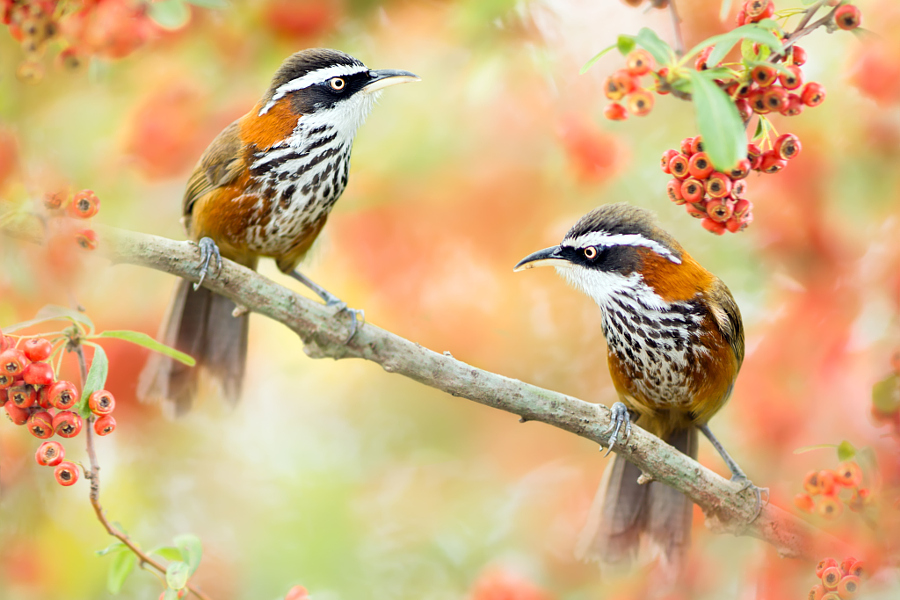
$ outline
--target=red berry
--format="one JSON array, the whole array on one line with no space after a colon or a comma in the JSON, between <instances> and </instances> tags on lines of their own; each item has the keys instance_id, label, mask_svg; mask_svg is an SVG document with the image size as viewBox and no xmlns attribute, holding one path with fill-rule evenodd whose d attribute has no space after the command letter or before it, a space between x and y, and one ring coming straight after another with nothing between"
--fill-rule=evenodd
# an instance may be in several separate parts
<instances>
[{"instance_id":1,"label":"red berry","mask_svg":"<svg viewBox=\"0 0 900 600\"><path fill-rule=\"evenodd\" d=\"M67 461L63 461L57 465L54 474L57 481L60 485L66 486L70 486L77 482L79 475L77 466L71 462Z\"/></svg>"},{"instance_id":2,"label":"red berry","mask_svg":"<svg viewBox=\"0 0 900 600\"><path fill-rule=\"evenodd\" d=\"M98 240L96 232L90 229L82 229L75 232L75 242L82 248L86 250L95 250L98 245Z\"/></svg>"},{"instance_id":3,"label":"red berry","mask_svg":"<svg viewBox=\"0 0 900 600\"><path fill-rule=\"evenodd\" d=\"M291 588L285 596L284 600L308 600L310 597L308 593L307 589L302 586L297 585Z\"/></svg>"},{"instance_id":4,"label":"red berry","mask_svg":"<svg viewBox=\"0 0 900 600\"><path fill-rule=\"evenodd\" d=\"M755 19L760 17L768 10L770 5L772 5L772 0L748 0L744 5L744 10L746 13L747 17Z\"/></svg>"},{"instance_id":5,"label":"red berry","mask_svg":"<svg viewBox=\"0 0 900 600\"><path fill-rule=\"evenodd\" d=\"M61 411L54 416L52 422L53 428L56 434L64 438L71 438L77 436L83 428L83 420L80 415L72 411Z\"/></svg>"},{"instance_id":6,"label":"red berry","mask_svg":"<svg viewBox=\"0 0 900 600\"><path fill-rule=\"evenodd\" d=\"M683 154L677 154L671 158L669 165L669 172L677 178L682 179L686 178L689 174L689 159Z\"/></svg>"},{"instance_id":7,"label":"red berry","mask_svg":"<svg viewBox=\"0 0 900 600\"><path fill-rule=\"evenodd\" d=\"M43 409L48 409L53 408L49 398L49 391L51 386L45 385L41 386L38 392L38 405Z\"/></svg>"},{"instance_id":8,"label":"red berry","mask_svg":"<svg viewBox=\"0 0 900 600\"><path fill-rule=\"evenodd\" d=\"M18 407L24 409L30 408L36 404L37 400L37 393L34 387L26 383L22 383L8 388L8 400Z\"/></svg>"},{"instance_id":9,"label":"red berry","mask_svg":"<svg viewBox=\"0 0 900 600\"><path fill-rule=\"evenodd\" d=\"M760 87L767 87L773 84L777 78L778 73L773 66L765 64L761 64L754 67L751 71L751 80L756 83Z\"/></svg>"},{"instance_id":10,"label":"red berry","mask_svg":"<svg viewBox=\"0 0 900 600\"><path fill-rule=\"evenodd\" d=\"M699 152L704 152L705 150L703 142L702 136L699 135L691 139L691 155L695 154Z\"/></svg>"},{"instance_id":11,"label":"red berry","mask_svg":"<svg viewBox=\"0 0 900 600\"><path fill-rule=\"evenodd\" d=\"M787 91L783 87L777 86L768 87L763 94L762 100L769 112L781 112L786 103L788 95Z\"/></svg>"},{"instance_id":12,"label":"red berry","mask_svg":"<svg viewBox=\"0 0 900 600\"><path fill-rule=\"evenodd\" d=\"M822 495L817 506L817 514L826 519L833 519L838 517L843 511L843 505L840 500L834 495ZM835 569L838 573L840 575L839 569Z\"/></svg>"},{"instance_id":13,"label":"red berry","mask_svg":"<svg viewBox=\"0 0 900 600\"><path fill-rule=\"evenodd\" d=\"M48 441L42 443L36 452L35 457L38 464L44 466L57 466L64 458L65 454L64 449L61 443L56 441Z\"/></svg>"},{"instance_id":14,"label":"red berry","mask_svg":"<svg viewBox=\"0 0 900 600\"><path fill-rule=\"evenodd\" d=\"M646 74L652 70L655 65L652 57L646 50L640 49L631 52L628 56L626 62L626 67L629 73L634 76L641 76Z\"/></svg>"},{"instance_id":15,"label":"red berry","mask_svg":"<svg viewBox=\"0 0 900 600\"><path fill-rule=\"evenodd\" d=\"M708 63L708 59L713 49L714 48L710 46L703 49L698 55L695 61L695 70L700 71L707 70L709 67Z\"/></svg>"},{"instance_id":16,"label":"red berry","mask_svg":"<svg viewBox=\"0 0 900 600\"><path fill-rule=\"evenodd\" d=\"M677 179L672 179L667 184L667 195L669 199L677 205L681 205L685 203L685 201L681 193L681 188L682 182Z\"/></svg>"},{"instance_id":17,"label":"red berry","mask_svg":"<svg viewBox=\"0 0 900 600\"><path fill-rule=\"evenodd\" d=\"M747 147L747 157L751 164L751 169L757 170L762 155L762 151L758 145L753 143L749 143Z\"/></svg>"},{"instance_id":18,"label":"red berry","mask_svg":"<svg viewBox=\"0 0 900 600\"><path fill-rule=\"evenodd\" d=\"M799 67L793 64L792 66L785 67L789 73L785 73L783 72L779 74L779 81L783 87L789 90L793 90L799 88L803 83L803 78L802 73Z\"/></svg>"},{"instance_id":19,"label":"red berry","mask_svg":"<svg viewBox=\"0 0 900 600\"><path fill-rule=\"evenodd\" d=\"M743 198L746 194L748 184L746 179L742 179L740 180L733 180L732 183L731 195L735 198Z\"/></svg>"},{"instance_id":20,"label":"red berry","mask_svg":"<svg viewBox=\"0 0 900 600\"><path fill-rule=\"evenodd\" d=\"M732 181L727 174L719 172L713 172L708 178L705 186L707 194L713 198L723 198L731 193L732 185ZM707 211L712 216L709 206L707 206ZM730 209L729 216L730 218Z\"/></svg>"},{"instance_id":21,"label":"red berry","mask_svg":"<svg viewBox=\"0 0 900 600\"><path fill-rule=\"evenodd\" d=\"M713 172L714 168L707 154L699 151L697 153L692 155L689 161L688 170L691 177L701 180L705 179Z\"/></svg>"},{"instance_id":22,"label":"red berry","mask_svg":"<svg viewBox=\"0 0 900 600\"><path fill-rule=\"evenodd\" d=\"M827 592L822 584L817 584L809 591L807 600L820 600L824 597Z\"/></svg>"},{"instance_id":23,"label":"red berry","mask_svg":"<svg viewBox=\"0 0 900 600\"><path fill-rule=\"evenodd\" d=\"M661 167L664 173L670 174L671 172L669 167L669 163L672 157L679 154L677 150L669 149L664 152L661 159Z\"/></svg>"},{"instance_id":24,"label":"red berry","mask_svg":"<svg viewBox=\"0 0 900 600\"><path fill-rule=\"evenodd\" d=\"M32 434L40 439L46 439L52 437L54 433L53 422L53 417L48 411L39 411L32 414L27 421L27 427Z\"/></svg>"},{"instance_id":25,"label":"red berry","mask_svg":"<svg viewBox=\"0 0 900 600\"><path fill-rule=\"evenodd\" d=\"M857 577L862 580L867 576L867 573L864 561L858 561L850 566L849 574Z\"/></svg>"},{"instance_id":26,"label":"red berry","mask_svg":"<svg viewBox=\"0 0 900 600\"><path fill-rule=\"evenodd\" d=\"M802 66L806 63L807 59L807 55L806 51L802 48L796 45L792 47L792 60L794 65L798 66Z\"/></svg>"},{"instance_id":27,"label":"red berry","mask_svg":"<svg viewBox=\"0 0 900 600\"><path fill-rule=\"evenodd\" d=\"M686 202L692 203L696 203L702 200L705 194L705 190L702 182L692 177L687 179L682 183L681 192L682 196Z\"/></svg>"},{"instance_id":28,"label":"red berry","mask_svg":"<svg viewBox=\"0 0 900 600\"><path fill-rule=\"evenodd\" d=\"M8 399L4 404L4 408L10 421L17 425L22 425L26 424L29 418L29 410L18 407L10 401Z\"/></svg>"},{"instance_id":29,"label":"red berry","mask_svg":"<svg viewBox=\"0 0 900 600\"><path fill-rule=\"evenodd\" d=\"M847 575L850 574L850 569L852 565L859 561L855 557L849 556L844 559L844 560L840 562L839 566L843 575Z\"/></svg>"},{"instance_id":30,"label":"red berry","mask_svg":"<svg viewBox=\"0 0 900 600\"><path fill-rule=\"evenodd\" d=\"M842 577L839 567L835 566L830 566L822 572L821 579L823 584L827 590L836 590Z\"/></svg>"},{"instance_id":31,"label":"red berry","mask_svg":"<svg viewBox=\"0 0 900 600\"><path fill-rule=\"evenodd\" d=\"M735 105L739 113L739 115L742 121L748 121L752 117L753 113L753 109L748 100L743 98L741 98L735 101Z\"/></svg>"},{"instance_id":32,"label":"red berry","mask_svg":"<svg viewBox=\"0 0 900 600\"><path fill-rule=\"evenodd\" d=\"M734 217L741 219L750 213L752 209L752 204L749 200L741 199L736 202L734 207L733 212Z\"/></svg>"},{"instance_id":33,"label":"red berry","mask_svg":"<svg viewBox=\"0 0 900 600\"><path fill-rule=\"evenodd\" d=\"M15 348L11 348L0 353L0 372L15 377L19 377L30 361L27 358L24 353Z\"/></svg>"},{"instance_id":34,"label":"red berry","mask_svg":"<svg viewBox=\"0 0 900 600\"><path fill-rule=\"evenodd\" d=\"M835 476L833 472L829 470L823 470L819 472L818 479L820 494L830 495L835 492Z\"/></svg>"},{"instance_id":35,"label":"red berry","mask_svg":"<svg viewBox=\"0 0 900 600\"><path fill-rule=\"evenodd\" d=\"M85 219L92 217L99 211L100 201L94 192L90 190L82 190L76 194L68 208L69 214L74 217Z\"/></svg>"},{"instance_id":36,"label":"red berry","mask_svg":"<svg viewBox=\"0 0 900 600\"><path fill-rule=\"evenodd\" d=\"M792 159L799 155L802 148L799 138L795 135L790 133L786 133L778 137L774 143L773 148L780 158L787 160Z\"/></svg>"},{"instance_id":37,"label":"red berry","mask_svg":"<svg viewBox=\"0 0 900 600\"><path fill-rule=\"evenodd\" d=\"M704 219L709 218L705 211L702 204L694 203L689 203L685 205L687 213L691 216L698 219Z\"/></svg>"},{"instance_id":38,"label":"red berry","mask_svg":"<svg viewBox=\"0 0 900 600\"><path fill-rule=\"evenodd\" d=\"M812 512L815 506L813 498L810 495L803 493L797 494L794 498L794 502L795 506L801 510L808 513Z\"/></svg>"},{"instance_id":39,"label":"red berry","mask_svg":"<svg viewBox=\"0 0 900 600\"><path fill-rule=\"evenodd\" d=\"M91 394L88 401L89 409L95 414L99 416L107 415L113 412L115 408L115 400L112 394L106 390L98 390Z\"/></svg>"},{"instance_id":40,"label":"red berry","mask_svg":"<svg viewBox=\"0 0 900 600\"><path fill-rule=\"evenodd\" d=\"M733 180L738 180L743 179L747 177L751 169L751 164L750 160L746 159L741 159L733 169L729 173L730 178Z\"/></svg>"},{"instance_id":41,"label":"red berry","mask_svg":"<svg viewBox=\"0 0 900 600\"><path fill-rule=\"evenodd\" d=\"M628 111L637 116L646 116L651 111L654 104L654 97L652 93L645 89L637 89L627 95L626 100Z\"/></svg>"},{"instance_id":42,"label":"red berry","mask_svg":"<svg viewBox=\"0 0 900 600\"><path fill-rule=\"evenodd\" d=\"M33 362L26 367L23 373L23 378L26 383L37 386L45 386L51 384L54 378L53 370L51 364L40 362Z\"/></svg>"},{"instance_id":43,"label":"red berry","mask_svg":"<svg viewBox=\"0 0 900 600\"><path fill-rule=\"evenodd\" d=\"M23 345L23 352L28 359L34 362L46 360L49 357L52 350L52 345L48 340L41 338L32 338L25 341Z\"/></svg>"},{"instance_id":44,"label":"red berry","mask_svg":"<svg viewBox=\"0 0 900 600\"><path fill-rule=\"evenodd\" d=\"M759 114L764 114L770 112L764 100L764 90L760 89L755 89L747 99L753 111Z\"/></svg>"},{"instance_id":45,"label":"red berry","mask_svg":"<svg viewBox=\"0 0 900 600\"><path fill-rule=\"evenodd\" d=\"M811 107L817 106L824 101L826 94L824 86L817 82L808 82L803 88L801 95L801 99L804 104Z\"/></svg>"},{"instance_id":46,"label":"red berry","mask_svg":"<svg viewBox=\"0 0 900 600\"><path fill-rule=\"evenodd\" d=\"M730 219L733 213L733 209L734 201L722 198L714 198L706 203L706 211L710 219L719 223L724 223Z\"/></svg>"},{"instance_id":47,"label":"red berry","mask_svg":"<svg viewBox=\"0 0 900 600\"><path fill-rule=\"evenodd\" d=\"M78 394L77 389L73 383L68 381L60 380L53 384L48 391L49 400L52 406L60 410L66 410L72 408L78 400Z\"/></svg>"},{"instance_id":48,"label":"red berry","mask_svg":"<svg viewBox=\"0 0 900 600\"><path fill-rule=\"evenodd\" d=\"M848 600L855 597L858 594L859 590L860 581L858 577L851 575L846 575L839 582L837 590L841 600Z\"/></svg>"},{"instance_id":49,"label":"red berry","mask_svg":"<svg viewBox=\"0 0 900 600\"><path fill-rule=\"evenodd\" d=\"M714 234L718 235L722 235L726 232L726 227L724 223L718 222L709 217L702 219L701 224L706 230Z\"/></svg>"},{"instance_id":50,"label":"red berry","mask_svg":"<svg viewBox=\"0 0 900 600\"><path fill-rule=\"evenodd\" d=\"M837 560L833 558L826 558L818 563L815 570L817 578L822 578L824 571L830 567L839 567L839 564Z\"/></svg>"},{"instance_id":51,"label":"red berry","mask_svg":"<svg viewBox=\"0 0 900 600\"><path fill-rule=\"evenodd\" d=\"M627 119L628 115L625 107L618 103L613 102L607 105L604 110L604 117L609 120L618 121Z\"/></svg>"},{"instance_id":52,"label":"red berry","mask_svg":"<svg viewBox=\"0 0 900 600\"><path fill-rule=\"evenodd\" d=\"M681 149L681 153L688 157L693 153L691 149L693 144L694 138L692 137L687 137L682 140L680 148Z\"/></svg>"},{"instance_id":53,"label":"red berry","mask_svg":"<svg viewBox=\"0 0 900 600\"><path fill-rule=\"evenodd\" d=\"M861 13L858 7L851 4L846 4L839 7L835 12L834 17L836 25L840 28L846 30L851 30L857 28L861 23Z\"/></svg>"},{"instance_id":54,"label":"red berry","mask_svg":"<svg viewBox=\"0 0 900 600\"><path fill-rule=\"evenodd\" d=\"M773 174L782 170L787 164L786 160L780 158L773 150L769 150L762 155L759 170L768 174Z\"/></svg>"},{"instance_id":55,"label":"red berry","mask_svg":"<svg viewBox=\"0 0 900 600\"><path fill-rule=\"evenodd\" d=\"M113 432L116 428L116 419L111 415L106 414L97 419L94 424L94 430L97 435L104 436Z\"/></svg>"},{"instance_id":56,"label":"red berry","mask_svg":"<svg viewBox=\"0 0 900 600\"><path fill-rule=\"evenodd\" d=\"M862 471L856 462L852 461L841 463L835 472L835 482L843 486L850 487L858 487L862 481Z\"/></svg>"},{"instance_id":57,"label":"red berry","mask_svg":"<svg viewBox=\"0 0 900 600\"><path fill-rule=\"evenodd\" d=\"M664 67L655 73L655 79L656 83L655 90L657 94L662 95L666 95L671 92L663 85L667 80L669 69L666 67Z\"/></svg>"},{"instance_id":58,"label":"red berry","mask_svg":"<svg viewBox=\"0 0 900 600\"><path fill-rule=\"evenodd\" d=\"M802 113L804 105L799 95L792 93L788 95L780 114L787 116L796 116Z\"/></svg>"},{"instance_id":59,"label":"red berry","mask_svg":"<svg viewBox=\"0 0 900 600\"><path fill-rule=\"evenodd\" d=\"M819 480L819 471L810 471L805 475L803 482L803 487L805 491L811 495L817 495L821 493L821 486Z\"/></svg>"}]
</instances>

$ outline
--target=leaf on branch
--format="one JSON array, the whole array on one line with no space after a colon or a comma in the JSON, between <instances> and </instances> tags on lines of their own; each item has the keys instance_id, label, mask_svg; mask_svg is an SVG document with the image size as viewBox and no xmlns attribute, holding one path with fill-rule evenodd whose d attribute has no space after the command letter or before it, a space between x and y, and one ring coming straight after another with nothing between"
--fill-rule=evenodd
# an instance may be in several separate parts
<instances>
[{"instance_id":1,"label":"leaf on branch","mask_svg":"<svg viewBox=\"0 0 900 600\"><path fill-rule=\"evenodd\" d=\"M708 155L717 171L729 172L737 162L746 156L746 139L743 124L734 103L705 72L688 71L693 84L693 98L698 126Z\"/></svg>"},{"instance_id":2,"label":"leaf on branch","mask_svg":"<svg viewBox=\"0 0 900 600\"><path fill-rule=\"evenodd\" d=\"M162 600L178 600L179 596L178 595L178 591L174 590L170 588L167 588L164 593Z\"/></svg>"},{"instance_id":3,"label":"leaf on branch","mask_svg":"<svg viewBox=\"0 0 900 600\"><path fill-rule=\"evenodd\" d=\"M112 543L104 549L96 551L95 554L98 556L104 556L114 551L125 548L125 545L121 541L117 541Z\"/></svg>"},{"instance_id":4,"label":"leaf on branch","mask_svg":"<svg viewBox=\"0 0 900 600\"><path fill-rule=\"evenodd\" d=\"M94 338L114 338L124 340L162 354L179 361L189 366L193 366L197 363L192 357L186 354L159 342L147 334L140 332L128 330L109 330L100 333Z\"/></svg>"},{"instance_id":5,"label":"leaf on branch","mask_svg":"<svg viewBox=\"0 0 900 600\"><path fill-rule=\"evenodd\" d=\"M872 391L872 399L873 405L878 412L885 414L891 414L900 409L900 378L897 374L892 374L874 385Z\"/></svg>"},{"instance_id":6,"label":"leaf on branch","mask_svg":"<svg viewBox=\"0 0 900 600\"><path fill-rule=\"evenodd\" d=\"M664 41L652 30L645 27L640 30L634 39L635 43L648 51L656 61L658 65L665 65L673 62L675 55L671 47Z\"/></svg>"},{"instance_id":7,"label":"leaf on branch","mask_svg":"<svg viewBox=\"0 0 900 600\"><path fill-rule=\"evenodd\" d=\"M182 561L183 557L181 551L177 548L173 546L163 546L152 549L147 552L148 555L157 555L167 561Z\"/></svg>"},{"instance_id":8,"label":"leaf on branch","mask_svg":"<svg viewBox=\"0 0 900 600\"><path fill-rule=\"evenodd\" d=\"M774 51L780 53L784 51L783 43L768 29L755 24L749 24L737 28L726 33L708 38L696 46L688 53L688 57L709 46L715 46L707 62L711 65L717 65L739 41L746 40L758 43L769 48Z\"/></svg>"},{"instance_id":9,"label":"leaf on branch","mask_svg":"<svg viewBox=\"0 0 900 600\"><path fill-rule=\"evenodd\" d=\"M166 572L166 580L168 587L176 590L180 590L186 586L190 573L187 563L180 561L175 561L168 564Z\"/></svg>"},{"instance_id":10,"label":"leaf on branch","mask_svg":"<svg viewBox=\"0 0 900 600\"><path fill-rule=\"evenodd\" d=\"M107 584L107 588L110 594L116 595L120 592L126 579L133 569L136 564L136 555L129 550L121 551L114 555L108 573Z\"/></svg>"},{"instance_id":11,"label":"leaf on branch","mask_svg":"<svg viewBox=\"0 0 900 600\"><path fill-rule=\"evenodd\" d=\"M88 334L92 334L94 330L94 326L91 320L84 314L68 308L56 305L46 305L39 310L33 319L4 327L4 332L12 332L17 330L24 329L43 322L57 320L67 320L82 325Z\"/></svg>"},{"instance_id":12,"label":"leaf on branch","mask_svg":"<svg viewBox=\"0 0 900 600\"><path fill-rule=\"evenodd\" d=\"M81 412L87 410L87 402L89 397L93 392L104 389L108 373L108 359L106 354L102 347L90 342L86 342L94 347L94 353L90 368L83 388L79 410Z\"/></svg>"},{"instance_id":13,"label":"leaf on branch","mask_svg":"<svg viewBox=\"0 0 900 600\"><path fill-rule=\"evenodd\" d=\"M844 440L837 446L837 450L838 460L842 462L852 459L857 453L856 449L848 440Z\"/></svg>"},{"instance_id":14,"label":"leaf on branch","mask_svg":"<svg viewBox=\"0 0 900 600\"><path fill-rule=\"evenodd\" d=\"M190 534L186 534L175 537L174 542L183 557L189 568L189 575L193 575L200 563L202 555L202 545L200 540L197 536Z\"/></svg>"}]
</instances>

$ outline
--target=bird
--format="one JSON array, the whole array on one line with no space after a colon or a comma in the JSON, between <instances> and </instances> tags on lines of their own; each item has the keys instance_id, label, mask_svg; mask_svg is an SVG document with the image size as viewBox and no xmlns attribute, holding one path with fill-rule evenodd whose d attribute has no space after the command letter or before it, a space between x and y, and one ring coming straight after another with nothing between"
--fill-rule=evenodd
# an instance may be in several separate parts
<instances>
[{"instance_id":1,"label":"bird","mask_svg":"<svg viewBox=\"0 0 900 600\"><path fill-rule=\"evenodd\" d=\"M255 270L261 257L273 258L279 270L299 280L338 312L347 311L352 319L350 337L356 332L360 313L296 270L325 225L331 210L348 183L349 161L354 137L384 88L421 79L413 73L400 70L372 70L351 55L334 49L314 48L298 51L283 61L260 100L250 111L223 129L203 153L188 180L182 206L182 221L189 238L200 246L200 281L194 285L184 279L178 284L159 331L160 341L192 356L198 364L195 369L161 355L152 355L139 377L138 397L163 401L177 415L189 410L200 386L202 369L233 405L241 394L246 359L249 315L230 300L199 286L212 270L221 268L223 257Z\"/></svg>"},{"instance_id":2,"label":"bird","mask_svg":"<svg viewBox=\"0 0 900 600\"><path fill-rule=\"evenodd\" d=\"M697 430L708 438L730 468L733 480L760 493L710 430L708 423L730 397L744 357L744 331L739 308L726 285L692 258L672 236L660 228L651 211L622 202L600 206L579 219L558 245L534 252L517 263L513 271L551 265L573 286L593 299L601 310L601 328L607 344L607 363L619 400L612 405L609 448L628 439L633 421L692 458L697 458ZM671 575L682 567L690 542L692 504L685 495L659 482L638 482L642 471L617 454L606 470L575 552L578 557L611 565L631 563L637 556L642 537L648 538Z\"/></svg>"}]
</instances>

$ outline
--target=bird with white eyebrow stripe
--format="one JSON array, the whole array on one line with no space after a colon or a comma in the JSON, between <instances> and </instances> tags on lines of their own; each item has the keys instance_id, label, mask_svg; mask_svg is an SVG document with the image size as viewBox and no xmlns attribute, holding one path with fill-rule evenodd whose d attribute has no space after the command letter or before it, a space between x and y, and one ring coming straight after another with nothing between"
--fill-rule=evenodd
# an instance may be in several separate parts
<instances>
[{"instance_id":1,"label":"bird with white eyebrow stripe","mask_svg":"<svg viewBox=\"0 0 900 600\"><path fill-rule=\"evenodd\" d=\"M541 266L552 266L575 287L594 299L601 309L602 330L607 342L608 366L620 401L614 404L609 446L627 443L633 417L636 423L691 457L697 458L697 429L704 433L722 456L742 489L752 488L761 507L761 494L709 430L708 421L728 401L744 356L744 333L739 309L725 284L695 261L674 238L657 226L651 212L622 203L602 206L582 217L558 245L533 253L516 264L515 271ZM673 572L679 571L690 541L691 502L679 492L658 482L640 485L641 471L618 454L606 471L578 549L580 556L610 564L626 562L635 557L643 536L661 553L663 564Z\"/></svg>"},{"instance_id":2,"label":"bird with white eyebrow stripe","mask_svg":"<svg viewBox=\"0 0 900 600\"><path fill-rule=\"evenodd\" d=\"M189 179L183 202L183 222L191 239L199 243L201 251L201 284L213 259L218 266L223 256L255 270L260 257L274 257L279 269L299 280L330 305L349 312L351 320L350 338L357 331L359 311L349 309L338 298L295 270L321 232L332 208L348 184L349 160L354 138L384 87L420 79L408 71L368 69L360 60L337 50L314 48L295 53L284 61L261 100L246 114L224 129L207 148ZM198 390L200 371L209 373L229 401L235 402L241 392L247 347L248 317L228 299L182 280L177 289L161 329L160 340L194 357L199 365L195 370L161 355L153 355L139 378L138 397L166 400L176 413L186 411Z\"/></svg>"}]
</instances>

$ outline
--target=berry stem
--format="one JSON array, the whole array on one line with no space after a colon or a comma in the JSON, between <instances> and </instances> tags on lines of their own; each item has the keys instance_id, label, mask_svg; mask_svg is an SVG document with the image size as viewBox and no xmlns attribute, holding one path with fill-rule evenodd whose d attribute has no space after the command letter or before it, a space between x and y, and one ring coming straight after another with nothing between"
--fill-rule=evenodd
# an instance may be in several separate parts
<instances>
[{"instance_id":1,"label":"berry stem","mask_svg":"<svg viewBox=\"0 0 900 600\"><path fill-rule=\"evenodd\" d=\"M93 426L94 417L92 414L87 420L85 429L86 439L86 447L90 463L90 472L85 471L85 476L90 482L90 502L101 524L106 530L108 534L118 539L138 557L142 568L148 565L161 574L165 574L167 570L165 566L144 552L124 533L112 525L107 519L99 498L100 488L100 481L99 476L100 466L95 452ZM87 378L87 367L82 344L73 344L74 351L78 358L80 374L80 386L82 390ZM186 587L193 595L202 600L211 600L208 596L194 586L187 583Z\"/></svg>"},{"instance_id":2,"label":"berry stem","mask_svg":"<svg viewBox=\"0 0 900 600\"><path fill-rule=\"evenodd\" d=\"M811 24L807 25L811 19L816 9L828 0L823 0L817 4L811 7L804 18L798 25L796 29L785 37L784 47L785 51L794 45L798 40L824 25L833 20L837 7L833 9L825 16ZM784 59L787 54L781 54L772 61L777 62Z\"/></svg>"}]
</instances>

